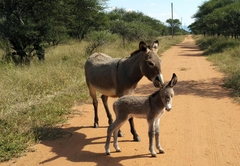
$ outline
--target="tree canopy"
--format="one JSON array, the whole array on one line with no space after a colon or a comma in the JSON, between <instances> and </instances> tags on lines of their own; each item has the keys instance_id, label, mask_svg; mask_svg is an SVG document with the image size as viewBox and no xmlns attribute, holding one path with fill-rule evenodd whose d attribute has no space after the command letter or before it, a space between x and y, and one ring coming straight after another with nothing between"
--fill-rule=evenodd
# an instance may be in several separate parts
<instances>
[{"instance_id":1,"label":"tree canopy","mask_svg":"<svg viewBox=\"0 0 240 166\"><path fill-rule=\"evenodd\" d=\"M195 18L195 22L190 25L189 27L193 33L200 34L217 35L221 35L226 36L224 37L231 36L237 38L239 37L240 33L240 0L211 0L204 2L200 7L199 5L199 10L194 14L193 18Z\"/></svg>"},{"instance_id":2,"label":"tree canopy","mask_svg":"<svg viewBox=\"0 0 240 166\"><path fill-rule=\"evenodd\" d=\"M170 18L166 20L166 23L168 23L170 28L171 28L171 30L169 29L170 32L174 34L171 34L174 36L176 32L181 28L179 28L181 24L181 23L179 19L170 19ZM173 28L173 33L172 31Z\"/></svg>"},{"instance_id":3,"label":"tree canopy","mask_svg":"<svg viewBox=\"0 0 240 166\"><path fill-rule=\"evenodd\" d=\"M116 33L120 35L123 41L123 44L125 44L125 41L128 41L144 39L147 40L156 36L160 36L165 35L167 34L166 29L167 27L161 22L160 21L145 15L141 12L129 11L127 11L121 8L117 8L108 13L108 15L110 19L110 30L114 33Z\"/></svg>"},{"instance_id":4,"label":"tree canopy","mask_svg":"<svg viewBox=\"0 0 240 166\"><path fill-rule=\"evenodd\" d=\"M68 37L82 38L92 27L100 27L97 18L101 17L101 11L103 11L105 5L103 0L80 0L82 1L74 0L50 0L52 1L44 0L5 0L0 0L0 32L1 38L10 43L11 48L15 51L7 53L15 60L16 64L29 64L32 52L35 51L40 60L44 60L44 52L43 43L56 44Z\"/></svg>"},{"instance_id":5,"label":"tree canopy","mask_svg":"<svg viewBox=\"0 0 240 166\"><path fill-rule=\"evenodd\" d=\"M80 41L86 38L88 33L97 32L102 34L99 36L110 33L115 34L121 37L124 45L126 42L136 40L150 40L157 37L155 36L169 35L168 28L160 21L143 14L142 12L129 11L117 8L108 12L104 11L107 7L107 0L50 0L52 1L44 0L0 0L0 46L1 48L5 47L6 55L5 57L12 59L16 64L29 64L33 55L37 55L40 60L44 60L45 48L52 45L56 45L65 40L73 38Z\"/></svg>"}]
</instances>

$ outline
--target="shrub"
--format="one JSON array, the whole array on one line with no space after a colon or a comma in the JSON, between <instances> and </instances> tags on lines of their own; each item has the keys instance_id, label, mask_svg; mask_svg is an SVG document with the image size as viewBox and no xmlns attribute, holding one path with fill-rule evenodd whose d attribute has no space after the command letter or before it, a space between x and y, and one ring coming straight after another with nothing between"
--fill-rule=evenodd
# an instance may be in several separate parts
<instances>
[{"instance_id":1,"label":"shrub","mask_svg":"<svg viewBox=\"0 0 240 166\"><path fill-rule=\"evenodd\" d=\"M203 51L204 49L204 54L207 55L213 54L216 53L220 53L226 50L226 49L233 48L239 45L240 45L240 41L239 40L231 39L229 37L229 39L222 37L205 37L200 39L196 42Z\"/></svg>"},{"instance_id":2,"label":"shrub","mask_svg":"<svg viewBox=\"0 0 240 166\"><path fill-rule=\"evenodd\" d=\"M93 51L97 50L98 48L108 44L112 42L117 40L117 36L107 31L92 31L94 32L90 32L86 37L86 41L90 42L89 43L88 46L87 46L85 51L87 55L89 55L93 53Z\"/></svg>"}]
</instances>

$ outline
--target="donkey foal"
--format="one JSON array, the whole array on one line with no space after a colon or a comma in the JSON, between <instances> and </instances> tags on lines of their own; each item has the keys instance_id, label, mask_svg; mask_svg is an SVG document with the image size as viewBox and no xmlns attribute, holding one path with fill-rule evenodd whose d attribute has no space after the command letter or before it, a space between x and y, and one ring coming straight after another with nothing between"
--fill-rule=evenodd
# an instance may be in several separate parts
<instances>
[{"instance_id":1,"label":"donkey foal","mask_svg":"<svg viewBox=\"0 0 240 166\"><path fill-rule=\"evenodd\" d=\"M148 125L149 147L152 156L156 158L156 153L153 146L154 137L155 135L156 147L160 153L164 153L164 152L160 145L159 136L160 134L159 129L160 117L164 111L164 107L168 111L170 111L172 107L172 98L174 95L173 87L177 84L177 77L174 72L172 78L168 85L149 96L123 96L113 103L113 108L116 115L116 119L108 128L107 133L107 137L105 146L106 154L110 156L110 151L109 146L112 133L114 138L114 143L113 145L117 152L120 152L121 150L118 145L118 131L120 128L129 118L134 117L139 118L143 118L147 119Z\"/></svg>"}]
</instances>

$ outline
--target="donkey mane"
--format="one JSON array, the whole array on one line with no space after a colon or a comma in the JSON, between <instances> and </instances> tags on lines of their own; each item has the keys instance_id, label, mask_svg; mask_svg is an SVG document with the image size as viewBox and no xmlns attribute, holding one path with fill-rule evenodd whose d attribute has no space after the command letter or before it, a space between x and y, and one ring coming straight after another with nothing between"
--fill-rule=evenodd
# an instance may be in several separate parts
<instances>
[{"instance_id":1,"label":"donkey mane","mask_svg":"<svg viewBox=\"0 0 240 166\"><path fill-rule=\"evenodd\" d=\"M139 53L140 52L142 51L139 49L134 51L130 54L130 58L131 57ZM148 49L152 48L153 44L150 45L146 47L150 48Z\"/></svg>"},{"instance_id":2,"label":"donkey mane","mask_svg":"<svg viewBox=\"0 0 240 166\"><path fill-rule=\"evenodd\" d=\"M154 97L161 91L158 90L156 91L152 94L151 93L150 97Z\"/></svg>"},{"instance_id":3,"label":"donkey mane","mask_svg":"<svg viewBox=\"0 0 240 166\"><path fill-rule=\"evenodd\" d=\"M142 51L140 50L136 50L130 54L130 58L131 57L139 53L140 52Z\"/></svg>"}]
</instances>

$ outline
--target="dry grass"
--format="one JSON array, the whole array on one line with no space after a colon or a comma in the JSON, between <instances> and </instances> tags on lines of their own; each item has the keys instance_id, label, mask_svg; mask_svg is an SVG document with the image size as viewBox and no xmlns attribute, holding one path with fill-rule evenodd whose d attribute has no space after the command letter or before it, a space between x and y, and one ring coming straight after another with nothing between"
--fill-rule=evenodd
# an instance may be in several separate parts
<instances>
[{"instance_id":1,"label":"dry grass","mask_svg":"<svg viewBox=\"0 0 240 166\"><path fill-rule=\"evenodd\" d=\"M196 36L196 41L200 47L204 50L205 54L208 55L208 59L212 61L214 65L218 66L219 70L225 74L226 75L226 79L224 83L224 86L233 90L235 97L237 101L240 101L240 49L240 40L238 39L227 38L227 39L223 37L208 37Z\"/></svg>"},{"instance_id":2,"label":"dry grass","mask_svg":"<svg viewBox=\"0 0 240 166\"><path fill-rule=\"evenodd\" d=\"M236 101L240 102L240 60L240 48L238 45L238 47L224 51L223 53L214 54L210 55L208 59L214 62L215 65L219 68L221 72L225 73L226 77L226 78L224 82L224 86L233 90Z\"/></svg>"}]
</instances>

